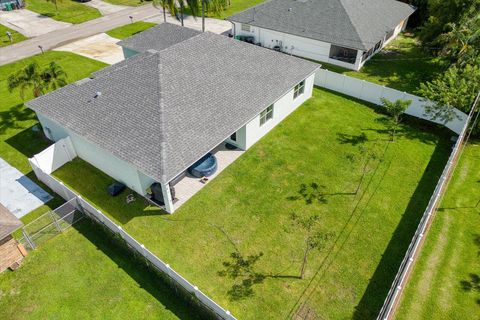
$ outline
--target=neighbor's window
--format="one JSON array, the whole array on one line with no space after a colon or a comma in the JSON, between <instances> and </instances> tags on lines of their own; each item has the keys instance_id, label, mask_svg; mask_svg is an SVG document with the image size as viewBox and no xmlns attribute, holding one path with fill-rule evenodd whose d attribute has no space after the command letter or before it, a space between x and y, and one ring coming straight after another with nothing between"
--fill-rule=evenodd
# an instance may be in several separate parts
<instances>
[{"instance_id":1,"label":"neighbor's window","mask_svg":"<svg viewBox=\"0 0 480 320\"><path fill-rule=\"evenodd\" d=\"M247 32L251 32L251 26L248 24L246 24L242 23L241 26L241 30Z\"/></svg>"},{"instance_id":2,"label":"neighbor's window","mask_svg":"<svg viewBox=\"0 0 480 320\"><path fill-rule=\"evenodd\" d=\"M268 106L265 110L260 113L260 126L262 126L268 121L273 118L273 105Z\"/></svg>"},{"instance_id":3,"label":"neighbor's window","mask_svg":"<svg viewBox=\"0 0 480 320\"><path fill-rule=\"evenodd\" d=\"M304 93L305 85L305 80L304 80L298 84L294 87L294 99L296 99L296 98Z\"/></svg>"}]
</instances>

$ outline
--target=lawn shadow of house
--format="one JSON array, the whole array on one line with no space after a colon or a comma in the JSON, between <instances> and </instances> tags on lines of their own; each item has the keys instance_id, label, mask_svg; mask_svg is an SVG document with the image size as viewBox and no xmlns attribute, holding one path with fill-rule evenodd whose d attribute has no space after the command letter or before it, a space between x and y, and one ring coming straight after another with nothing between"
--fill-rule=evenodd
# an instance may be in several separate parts
<instances>
[{"instance_id":1,"label":"lawn shadow of house","mask_svg":"<svg viewBox=\"0 0 480 320\"><path fill-rule=\"evenodd\" d=\"M53 142L49 140L45 137L39 123L32 126L27 128L12 136L5 140L5 144L6 143L24 155L29 158L49 147Z\"/></svg>"},{"instance_id":2,"label":"lawn shadow of house","mask_svg":"<svg viewBox=\"0 0 480 320\"><path fill-rule=\"evenodd\" d=\"M451 143L442 140L438 143L422 176L408 204L406 209L391 238L374 273L371 278L367 287L359 303L355 308L353 319L369 319L376 318L390 289L392 283L395 277L420 220L427 206L449 156L451 148Z\"/></svg>"},{"instance_id":3,"label":"lawn shadow of house","mask_svg":"<svg viewBox=\"0 0 480 320\"><path fill-rule=\"evenodd\" d=\"M144 259L128 250L126 245L123 241L101 227L95 222L85 218L85 219L73 225L75 229L107 256L121 269L127 273L140 287L146 291L162 304L163 307L171 312L180 319L210 319L211 315L197 305L193 296L186 293L182 293L174 287L166 275L161 274L153 268L148 268Z\"/></svg>"}]
</instances>

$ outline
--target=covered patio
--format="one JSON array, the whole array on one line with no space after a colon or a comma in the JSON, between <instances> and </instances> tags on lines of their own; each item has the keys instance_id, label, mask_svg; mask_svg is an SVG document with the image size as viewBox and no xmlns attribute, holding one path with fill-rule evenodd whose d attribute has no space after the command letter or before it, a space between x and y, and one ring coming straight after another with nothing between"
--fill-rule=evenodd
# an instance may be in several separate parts
<instances>
[{"instance_id":1,"label":"covered patio","mask_svg":"<svg viewBox=\"0 0 480 320\"><path fill-rule=\"evenodd\" d=\"M202 179L194 177L187 172L186 175L172 185L175 191L175 198L173 204L175 211L210 182L203 182ZM239 148L232 150L226 148L226 142L223 142L210 152L217 158L217 171L207 179L210 181L216 177L227 167L242 155L246 151Z\"/></svg>"}]
</instances>

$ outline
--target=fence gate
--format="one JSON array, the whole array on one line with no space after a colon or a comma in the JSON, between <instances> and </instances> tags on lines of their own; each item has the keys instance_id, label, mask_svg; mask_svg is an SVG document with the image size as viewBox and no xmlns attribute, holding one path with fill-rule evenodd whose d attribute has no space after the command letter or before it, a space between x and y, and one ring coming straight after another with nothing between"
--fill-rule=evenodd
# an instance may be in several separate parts
<instances>
[{"instance_id":1,"label":"fence gate","mask_svg":"<svg viewBox=\"0 0 480 320\"><path fill-rule=\"evenodd\" d=\"M76 198L75 198L68 201L59 207L51 211L45 213L29 223L22 228L23 237L19 240L27 249L32 250L42 244L46 241L63 232L70 227L76 222L83 218L83 213L82 213L76 209Z\"/></svg>"}]
</instances>

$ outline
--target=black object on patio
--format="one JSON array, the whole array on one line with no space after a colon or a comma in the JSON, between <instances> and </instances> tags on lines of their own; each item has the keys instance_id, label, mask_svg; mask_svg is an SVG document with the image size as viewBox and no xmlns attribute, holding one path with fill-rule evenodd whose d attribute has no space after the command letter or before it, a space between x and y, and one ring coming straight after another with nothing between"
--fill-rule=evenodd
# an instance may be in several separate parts
<instances>
[{"instance_id":1,"label":"black object on patio","mask_svg":"<svg viewBox=\"0 0 480 320\"><path fill-rule=\"evenodd\" d=\"M124 184L120 182L116 182L114 183L113 183L107 187L107 192L112 196L116 196L122 192L126 187L125 184Z\"/></svg>"}]
</instances>

